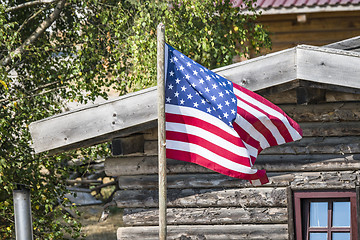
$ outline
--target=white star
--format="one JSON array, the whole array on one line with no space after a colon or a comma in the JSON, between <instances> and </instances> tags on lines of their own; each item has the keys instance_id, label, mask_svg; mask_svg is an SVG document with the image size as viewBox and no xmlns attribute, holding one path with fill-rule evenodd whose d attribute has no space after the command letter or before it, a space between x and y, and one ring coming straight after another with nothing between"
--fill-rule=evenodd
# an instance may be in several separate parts
<instances>
[{"instance_id":1,"label":"white star","mask_svg":"<svg viewBox=\"0 0 360 240\"><path fill-rule=\"evenodd\" d=\"M231 112L234 116L236 113L237 112L233 109L231 109Z\"/></svg>"},{"instance_id":2,"label":"white star","mask_svg":"<svg viewBox=\"0 0 360 240\"><path fill-rule=\"evenodd\" d=\"M210 76L207 75L206 78L207 81L210 81L211 80Z\"/></svg>"},{"instance_id":3,"label":"white star","mask_svg":"<svg viewBox=\"0 0 360 240\"><path fill-rule=\"evenodd\" d=\"M191 77L187 74L186 73L185 78L189 80L190 78Z\"/></svg>"},{"instance_id":4,"label":"white star","mask_svg":"<svg viewBox=\"0 0 360 240\"><path fill-rule=\"evenodd\" d=\"M196 107L198 107L198 103L196 102L192 104L194 104L194 107L198 108Z\"/></svg>"},{"instance_id":5,"label":"white star","mask_svg":"<svg viewBox=\"0 0 360 240\"><path fill-rule=\"evenodd\" d=\"M200 72L204 72L204 71L201 67Z\"/></svg>"},{"instance_id":6,"label":"white star","mask_svg":"<svg viewBox=\"0 0 360 240\"><path fill-rule=\"evenodd\" d=\"M233 127L231 126L233 126L232 122L229 122L229 126Z\"/></svg>"},{"instance_id":7,"label":"white star","mask_svg":"<svg viewBox=\"0 0 360 240\"><path fill-rule=\"evenodd\" d=\"M218 118L221 119L223 118L219 115Z\"/></svg>"},{"instance_id":8,"label":"white star","mask_svg":"<svg viewBox=\"0 0 360 240\"><path fill-rule=\"evenodd\" d=\"M201 103L204 104L207 102L203 99L201 99Z\"/></svg>"},{"instance_id":9,"label":"white star","mask_svg":"<svg viewBox=\"0 0 360 240\"><path fill-rule=\"evenodd\" d=\"M170 76L173 76L175 74L173 73L175 72L171 71L169 72Z\"/></svg>"},{"instance_id":10,"label":"white star","mask_svg":"<svg viewBox=\"0 0 360 240\"><path fill-rule=\"evenodd\" d=\"M218 110L219 108L221 111L223 106L220 104L216 105L218 106Z\"/></svg>"},{"instance_id":11,"label":"white star","mask_svg":"<svg viewBox=\"0 0 360 240\"><path fill-rule=\"evenodd\" d=\"M225 118L228 118L229 114L228 116L228 113L225 112L224 115Z\"/></svg>"},{"instance_id":12,"label":"white star","mask_svg":"<svg viewBox=\"0 0 360 240\"><path fill-rule=\"evenodd\" d=\"M226 106L229 106L230 105L229 101L226 100L225 103Z\"/></svg>"},{"instance_id":13,"label":"white star","mask_svg":"<svg viewBox=\"0 0 360 240\"><path fill-rule=\"evenodd\" d=\"M170 58L170 62L173 63L174 62L173 58Z\"/></svg>"},{"instance_id":14,"label":"white star","mask_svg":"<svg viewBox=\"0 0 360 240\"><path fill-rule=\"evenodd\" d=\"M214 96L212 96L211 99L212 101L216 101L216 97Z\"/></svg>"},{"instance_id":15,"label":"white star","mask_svg":"<svg viewBox=\"0 0 360 240\"><path fill-rule=\"evenodd\" d=\"M181 89L181 91L186 91L187 88L184 86L182 86Z\"/></svg>"},{"instance_id":16,"label":"white star","mask_svg":"<svg viewBox=\"0 0 360 240\"><path fill-rule=\"evenodd\" d=\"M217 74L216 77L217 78L219 79L220 78Z\"/></svg>"},{"instance_id":17,"label":"white star","mask_svg":"<svg viewBox=\"0 0 360 240\"><path fill-rule=\"evenodd\" d=\"M165 101L170 103L171 99L172 98L168 97L165 99L167 100Z\"/></svg>"},{"instance_id":18,"label":"white star","mask_svg":"<svg viewBox=\"0 0 360 240\"><path fill-rule=\"evenodd\" d=\"M232 98L231 100L234 104L236 102L235 98Z\"/></svg>"},{"instance_id":19,"label":"white star","mask_svg":"<svg viewBox=\"0 0 360 240\"><path fill-rule=\"evenodd\" d=\"M201 78L199 81L200 84L203 84L204 82L203 78L202 80Z\"/></svg>"},{"instance_id":20,"label":"white star","mask_svg":"<svg viewBox=\"0 0 360 240\"><path fill-rule=\"evenodd\" d=\"M207 68L203 69L207 72L208 72L208 69Z\"/></svg>"},{"instance_id":21,"label":"white star","mask_svg":"<svg viewBox=\"0 0 360 240\"><path fill-rule=\"evenodd\" d=\"M178 78L175 80L176 84L179 84L181 80Z\"/></svg>"},{"instance_id":22,"label":"white star","mask_svg":"<svg viewBox=\"0 0 360 240\"><path fill-rule=\"evenodd\" d=\"M173 57L174 61L177 62L178 60L178 58L177 57Z\"/></svg>"},{"instance_id":23,"label":"white star","mask_svg":"<svg viewBox=\"0 0 360 240\"><path fill-rule=\"evenodd\" d=\"M213 89L216 89L218 87L216 86L218 85L214 84L212 85Z\"/></svg>"},{"instance_id":24,"label":"white star","mask_svg":"<svg viewBox=\"0 0 360 240\"><path fill-rule=\"evenodd\" d=\"M231 82L229 81L227 81L228 85L231 85Z\"/></svg>"},{"instance_id":25,"label":"white star","mask_svg":"<svg viewBox=\"0 0 360 240\"><path fill-rule=\"evenodd\" d=\"M182 105L184 105L184 101L185 102L182 98L180 101L181 106Z\"/></svg>"},{"instance_id":26,"label":"white star","mask_svg":"<svg viewBox=\"0 0 360 240\"><path fill-rule=\"evenodd\" d=\"M185 68L181 65L180 64L179 70L183 71L184 69Z\"/></svg>"},{"instance_id":27,"label":"white star","mask_svg":"<svg viewBox=\"0 0 360 240\"><path fill-rule=\"evenodd\" d=\"M221 91L219 94L220 97L223 97L224 95Z\"/></svg>"},{"instance_id":28,"label":"white star","mask_svg":"<svg viewBox=\"0 0 360 240\"><path fill-rule=\"evenodd\" d=\"M172 90L173 89L173 85L171 84L169 84L168 87L168 89Z\"/></svg>"},{"instance_id":29,"label":"white star","mask_svg":"<svg viewBox=\"0 0 360 240\"><path fill-rule=\"evenodd\" d=\"M229 91L227 90L225 90L226 94L229 95Z\"/></svg>"},{"instance_id":30,"label":"white star","mask_svg":"<svg viewBox=\"0 0 360 240\"><path fill-rule=\"evenodd\" d=\"M197 76L198 74L198 73L195 69L193 72L193 75Z\"/></svg>"},{"instance_id":31,"label":"white star","mask_svg":"<svg viewBox=\"0 0 360 240\"><path fill-rule=\"evenodd\" d=\"M179 96L179 92L177 91L174 93L175 97L178 97Z\"/></svg>"},{"instance_id":32,"label":"white star","mask_svg":"<svg viewBox=\"0 0 360 240\"><path fill-rule=\"evenodd\" d=\"M198 96L199 96L199 92L194 93Z\"/></svg>"},{"instance_id":33,"label":"white star","mask_svg":"<svg viewBox=\"0 0 360 240\"><path fill-rule=\"evenodd\" d=\"M189 62L187 62L187 66L190 67L193 65Z\"/></svg>"},{"instance_id":34,"label":"white star","mask_svg":"<svg viewBox=\"0 0 360 240\"><path fill-rule=\"evenodd\" d=\"M192 99L193 96L190 94L188 94L187 97L188 99Z\"/></svg>"},{"instance_id":35,"label":"white star","mask_svg":"<svg viewBox=\"0 0 360 240\"><path fill-rule=\"evenodd\" d=\"M206 87L205 90L205 92L208 92L206 93L210 92L209 88Z\"/></svg>"},{"instance_id":36,"label":"white star","mask_svg":"<svg viewBox=\"0 0 360 240\"><path fill-rule=\"evenodd\" d=\"M193 83L190 85L194 88L197 86L195 85L197 84Z\"/></svg>"},{"instance_id":37,"label":"white star","mask_svg":"<svg viewBox=\"0 0 360 240\"><path fill-rule=\"evenodd\" d=\"M207 112L210 113L211 113L212 110L209 108L207 108Z\"/></svg>"},{"instance_id":38,"label":"white star","mask_svg":"<svg viewBox=\"0 0 360 240\"><path fill-rule=\"evenodd\" d=\"M185 58L184 55L180 55L180 56L183 60Z\"/></svg>"}]
</instances>

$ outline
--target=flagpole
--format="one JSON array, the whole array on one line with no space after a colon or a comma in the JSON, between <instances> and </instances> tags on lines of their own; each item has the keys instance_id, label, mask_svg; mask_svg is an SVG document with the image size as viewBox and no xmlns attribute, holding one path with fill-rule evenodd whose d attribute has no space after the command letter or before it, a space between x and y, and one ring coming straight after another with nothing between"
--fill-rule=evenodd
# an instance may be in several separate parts
<instances>
[{"instance_id":1,"label":"flagpole","mask_svg":"<svg viewBox=\"0 0 360 240\"><path fill-rule=\"evenodd\" d=\"M165 27L163 23L160 23L157 28L157 80L158 102L158 163L159 189L159 240L166 240L167 232L166 207L167 197L166 190L167 192L166 167L166 141L165 118L165 69L164 65L165 61Z\"/></svg>"}]
</instances>

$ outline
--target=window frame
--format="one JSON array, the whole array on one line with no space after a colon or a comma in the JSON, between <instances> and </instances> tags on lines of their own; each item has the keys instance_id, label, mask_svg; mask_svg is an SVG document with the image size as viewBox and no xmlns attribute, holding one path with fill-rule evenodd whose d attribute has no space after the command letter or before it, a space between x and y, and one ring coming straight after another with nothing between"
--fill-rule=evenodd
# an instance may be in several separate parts
<instances>
[{"instance_id":1,"label":"window frame","mask_svg":"<svg viewBox=\"0 0 360 240\"><path fill-rule=\"evenodd\" d=\"M357 196L356 191L348 190L338 190L336 191L298 191L294 192L294 204L295 226L296 239L299 240L308 239L304 238L304 234L308 235L309 231L308 224L308 219L303 219L304 216L309 217L309 213L308 204L311 200L316 201L323 201L331 203L335 201L343 201L346 199L350 200L350 205L351 217L350 221L351 225L350 227L331 227L331 219L328 218L328 228L317 228L315 232L327 232L328 236L333 232L339 232L350 231L351 240L357 240L358 234L358 229L357 216L358 212L357 205ZM302 206L306 203L305 207Z\"/></svg>"}]
</instances>

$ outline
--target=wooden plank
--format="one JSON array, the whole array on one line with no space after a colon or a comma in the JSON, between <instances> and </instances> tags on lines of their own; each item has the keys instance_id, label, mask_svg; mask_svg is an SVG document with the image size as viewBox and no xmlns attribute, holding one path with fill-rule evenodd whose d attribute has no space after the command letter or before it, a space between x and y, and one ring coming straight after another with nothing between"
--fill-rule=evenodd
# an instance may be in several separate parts
<instances>
[{"instance_id":1,"label":"wooden plank","mask_svg":"<svg viewBox=\"0 0 360 240\"><path fill-rule=\"evenodd\" d=\"M297 48L297 63L298 69L296 78L325 84L336 85L341 85L342 87L346 87L360 89L360 54L336 49L324 48L302 46Z\"/></svg>"},{"instance_id":2,"label":"wooden plank","mask_svg":"<svg viewBox=\"0 0 360 240\"><path fill-rule=\"evenodd\" d=\"M259 207L257 206L266 207L286 207L287 205L286 188L271 188L268 187L264 188L253 188L231 189L168 189L168 200L167 207L188 207L192 208L201 207ZM119 208L138 208L140 207L153 208L158 206L158 189L154 190L118 190L114 196L114 200Z\"/></svg>"},{"instance_id":3,"label":"wooden plank","mask_svg":"<svg viewBox=\"0 0 360 240\"><path fill-rule=\"evenodd\" d=\"M355 136L350 136L348 137L305 137L298 141L284 144L265 149L260 153L263 155L288 154L343 154L349 154L360 153L360 138ZM325 128L320 128L325 131L329 131ZM313 123L309 123L310 126ZM329 132L333 132L330 129ZM355 133L356 135L356 128ZM321 132L318 133L321 134Z\"/></svg>"},{"instance_id":4,"label":"wooden plank","mask_svg":"<svg viewBox=\"0 0 360 240\"><path fill-rule=\"evenodd\" d=\"M242 224L240 225L190 225L168 226L168 240L181 240L179 239L188 240L198 240L202 239L213 240L236 240L240 239L255 240L288 240L287 224L266 224L248 225ZM136 239L149 240L158 240L158 226L141 226L139 227L122 227L117 229L117 240L132 240Z\"/></svg>"},{"instance_id":5,"label":"wooden plank","mask_svg":"<svg viewBox=\"0 0 360 240\"><path fill-rule=\"evenodd\" d=\"M235 207L223 208L215 207L213 208L167 208L167 217L168 225L185 225L189 224L194 225L217 224L270 224L281 224L287 222L287 208L243 208ZM125 208L123 214L123 222L125 226L149 226L158 225L159 222L158 217L159 213L158 209L147 209L141 208L131 209Z\"/></svg>"},{"instance_id":6,"label":"wooden plank","mask_svg":"<svg viewBox=\"0 0 360 240\"><path fill-rule=\"evenodd\" d=\"M202 188L235 188L254 187L249 181L230 177L222 174L216 173L196 173L194 174L176 174L167 176L168 185L168 189L186 189L193 188L191 189ZM157 175L136 175L134 176L120 176L117 178L118 180L119 189L133 190L148 189L156 189L158 184L158 180ZM269 183L265 187L283 187L288 186L294 177L292 174L282 172L278 173L268 172Z\"/></svg>"},{"instance_id":7,"label":"wooden plank","mask_svg":"<svg viewBox=\"0 0 360 240\"><path fill-rule=\"evenodd\" d=\"M260 155L255 164L256 167L265 169L269 172L286 172L309 171L317 171L319 168L325 171L338 170L338 171L355 170L360 169L360 155L351 153L352 154L328 154L294 155ZM109 176L125 176L151 174L157 174L157 156L127 156L125 157L113 157L105 159L105 173ZM177 160L167 159L167 168L169 174L188 173L214 173L214 172L199 165ZM333 150L329 148L331 152Z\"/></svg>"},{"instance_id":8,"label":"wooden plank","mask_svg":"<svg viewBox=\"0 0 360 240\"><path fill-rule=\"evenodd\" d=\"M155 87L144 90L123 96L114 100L58 115L32 123L29 127L34 143L33 147L37 153L55 149L66 150L76 148L110 140L118 136L125 135L125 136L143 129L156 126L157 113L156 106L154 99L156 95L156 89Z\"/></svg>"},{"instance_id":9,"label":"wooden plank","mask_svg":"<svg viewBox=\"0 0 360 240\"><path fill-rule=\"evenodd\" d=\"M314 31L318 32L327 31L340 31L353 30L360 29L360 23L358 20L360 15L347 17L346 15L339 17L317 18L318 17L307 16L307 22L303 23L298 22L296 17L294 16L290 19L279 21L263 21L261 22L264 26L268 27L269 32L276 33L287 33L292 32L313 33ZM344 48L336 48L341 49L347 50Z\"/></svg>"},{"instance_id":10,"label":"wooden plank","mask_svg":"<svg viewBox=\"0 0 360 240\"><path fill-rule=\"evenodd\" d=\"M275 42L284 42L302 44L307 43L305 44L309 44L324 42L334 42L333 39L346 39L351 38L360 34L360 28L353 28L351 29L346 29L342 30L334 31L333 30L312 32L313 31L305 32L289 32L277 33L279 32L270 33L270 38Z\"/></svg>"},{"instance_id":11,"label":"wooden plank","mask_svg":"<svg viewBox=\"0 0 360 240\"><path fill-rule=\"evenodd\" d=\"M360 36L358 36L348 39L333 43L323 46L325 47L332 48L336 49L349 50L351 51L355 49L359 49L360 47Z\"/></svg>"}]
</instances>

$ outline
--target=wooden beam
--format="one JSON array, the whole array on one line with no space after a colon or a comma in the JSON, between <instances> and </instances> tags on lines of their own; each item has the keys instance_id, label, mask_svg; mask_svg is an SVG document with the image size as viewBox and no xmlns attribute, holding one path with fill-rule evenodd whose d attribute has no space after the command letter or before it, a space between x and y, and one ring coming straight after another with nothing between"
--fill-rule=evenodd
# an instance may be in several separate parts
<instances>
[{"instance_id":1,"label":"wooden beam","mask_svg":"<svg viewBox=\"0 0 360 240\"><path fill-rule=\"evenodd\" d=\"M185 225L189 224L193 225L206 224L268 224L282 224L287 222L287 211L286 207L270 208L261 207L253 208L229 207L225 208L214 207L208 208L170 208L167 210L168 222L169 225ZM152 226L158 224L158 217L159 213L158 209L149 209L139 208L131 209L127 208L124 209L123 222L126 226Z\"/></svg>"},{"instance_id":2,"label":"wooden beam","mask_svg":"<svg viewBox=\"0 0 360 240\"><path fill-rule=\"evenodd\" d=\"M301 81L306 81L316 83L315 87L331 86L332 90L346 91L360 94L360 53L356 53L334 49L305 46L293 48L214 70L219 74L253 91L258 91L277 92L291 89L301 85ZM115 100L58 115L32 123L29 127L33 140L33 146L36 153L47 151L54 151L61 152L82 147L93 145L110 140L117 137L125 136L154 127L157 119L156 96L157 89L155 87L123 96Z\"/></svg>"},{"instance_id":3,"label":"wooden beam","mask_svg":"<svg viewBox=\"0 0 360 240\"><path fill-rule=\"evenodd\" d=\"M338 49L346 50L351 51L355 51L359 52L360 50L360 36L358 36L353 38L352 38L341 41L334 43L326 45L323 47Z\"/></svg>"},{"instance_id":4,"label":"wooden beam","mask_svg":"<svg viewBox=\"0 0 360 240\"><path fill-rule=\"evenodd\" d=\"M245 224L237 225L192 225L170 226L168 228L168 240L183 239L201 239L224 240L224 239L231 240L243 239L252 240L264 239L266 235L266 239L287 240L288 238L287 224L261 224L257 225ZM122 227L118 228L117 235L117 240L132 240L136 239L149 240L158 240L158 226L152 226L148 227L142 226L137 227Z\"/></svg>"},{"instance_id":5,"label":"wooden beam","mask_svg":"<svg viewBox=\"0 0 360 240\"><path fill-rule=\"evenodd\" d=\"M32 123L29 127L33 141L33 147L36 153L52 150L56 150L59 152L97 144L108 141L114 138L129 135L148 128L157 126L156 91L156 86L148 89L125 95L115 100L109 101L58 115Z\"/></svg>"},{"instance_id":6,"label":"wooden beam","mask_svg":"<svg viewBox=\"0 0 360 240\"><path fill-rule=\"evenodd\" d=\"M168 198L167 207L183 207L187 208L206 207L242 207L246 208L251 207L286 207L287 205L286 188L246 188L222 189L218 188L206 189L168 189ZM114 196L114 200L119 208L156 208L158 205L158 190L118 190Z\"/></svg>"},{"instance_id":7,"label":"wooden beam","mask_svg":"<svg viewBox=\"0 0 360 240\"><path fill-rule=\"evenodd\" d=\"M255 163L255 167L265 169L269 172L290 172L307 171L305 172L317 171L321 169L325 171L347 171L360 169L360 155L351 153L349 154L319 154L297 155L293 153L281 155L260 155ZM147 156L129 157L117 157L107 158L105 162L105 172L107 176L125 176L153 174L157 174L158 170L157 165L157 156ZM168 164L167 169L169 174L176 174L180 173L184 174L189 173L214 173L214 172L199 165L177 160L167 159Z\"/></svg>"}]
</instances>

